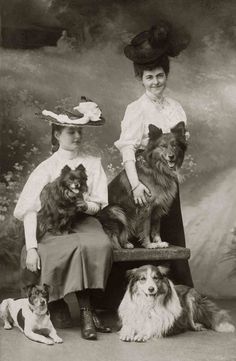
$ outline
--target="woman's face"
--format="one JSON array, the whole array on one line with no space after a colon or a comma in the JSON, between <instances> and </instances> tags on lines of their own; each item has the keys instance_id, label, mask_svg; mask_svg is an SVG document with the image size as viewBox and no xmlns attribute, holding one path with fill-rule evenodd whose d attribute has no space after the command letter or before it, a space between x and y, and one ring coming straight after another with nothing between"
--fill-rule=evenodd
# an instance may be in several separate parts
<instances>
[{"instance_id":1,"label":"woman's face","mask_svg":"<svg viewBox=\"0 0 236 361\"><path fill-rule=\"evenodd\" d=\"M58 141L60 146L62 149L72 151L78 149L81 142L82 136L82 129L77 127L63 127L61 131L57 131L55 132L55 136Z\"/></svg>"},{"instance_id":2,"label":"woman's face","mask_svg":"<svg viewBox=\"0 0 236 361\"><path fill-rule=\"evenodd\" d=\"M162 94L166 86L167 81L167 77L162 67L158 67L152 70L144 70L142 78L142 82L146 90L148 91L156 97L160 97Z\"/></svg>"}]
</instances>

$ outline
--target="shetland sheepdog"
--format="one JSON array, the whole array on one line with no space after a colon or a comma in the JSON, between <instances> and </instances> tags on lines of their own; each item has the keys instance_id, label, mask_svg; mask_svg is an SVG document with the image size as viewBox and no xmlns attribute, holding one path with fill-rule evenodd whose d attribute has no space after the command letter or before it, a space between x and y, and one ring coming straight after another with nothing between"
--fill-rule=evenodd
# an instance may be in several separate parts
<instances>
[{"instance_id":1,"label":"shetland sheepdog","mask_svg":"<svg viewBox=\"0 0 236 361\"><path fill-rule=\"evenodd\" d=\"M132 240L137 241L142 247L149 248L168 247L168 243L161 240L160 235L160 220L162 216L167 214L176 195L178 187L178 182L176 170L182 164L187 146L185 135L185 127L184 122L180 122L168 133L163 135L162 130L153 125L149 125L149 141L145 150L136 157L136 166L139 180L150 189L151 196L148 200L148 206L139 207L135 205L130 184L124 170L114 178L108 187L109 205L96 215L100 219L105 231L109 236L116 248L134 248Z\"/></svg>"},{"instance_id":2,"label":"shetland sheepdog","mask_svg":"<svg viewBox=\"0 0 236 361\"><path fill-rule=\"evenodd\" d=\"M176 334L189 330L196 331L211 329L220 332L234 332L235 328L231 322L229 316L225 310L221 310L211 301L198 293L195 289L181 285L175 286L167 276L168 270L161 266L156 267L150 265L147 265L128 271L129 282L124 296L118 309L118 313L122 326L118 335L122 341L129 341L144 342L154 337L159 338Z\"/></svg>"}]
</instances>

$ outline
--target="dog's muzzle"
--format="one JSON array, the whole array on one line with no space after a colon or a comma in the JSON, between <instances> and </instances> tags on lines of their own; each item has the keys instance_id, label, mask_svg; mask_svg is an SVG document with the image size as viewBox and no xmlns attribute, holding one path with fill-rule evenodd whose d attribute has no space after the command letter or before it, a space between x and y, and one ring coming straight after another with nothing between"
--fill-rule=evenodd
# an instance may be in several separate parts
<instances>
[{"instance_id":1,"label":"dog's muzzle","mask_svg":"<svg viewBox=\"0 0 236 361\"><path fill-rule=\"evenodd\" d=\"M169 168L174 169L176 165L176 162L175 161L171 161L167 160L167 165L168 163Z\"/></svg>"},{"instance_id":2,"label":"dog's muzzle","mask_svg":"<svg viewBox=\"0 0 236 361\"><path fill-rule=\"evenodd\" d=\"M157 289L152 286L150 286L147 290L147 292L145 292L146 297L152 297L156 296L157 292Z\"/></svg>"}]
</instances>

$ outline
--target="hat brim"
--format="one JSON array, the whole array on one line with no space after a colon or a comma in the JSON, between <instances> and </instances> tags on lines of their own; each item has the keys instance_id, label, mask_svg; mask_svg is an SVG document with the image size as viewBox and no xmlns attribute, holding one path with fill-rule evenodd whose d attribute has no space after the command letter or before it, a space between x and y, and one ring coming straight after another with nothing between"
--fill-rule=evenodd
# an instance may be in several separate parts
<instances>
[{"instance_id":1,"label":"hat brim","mask_svg":"<svg viewBox=\"0 0 236 361\"><path fill-rule=\"evenodd\" d=\"M168 48L168 44L161 48L150 49L147 51L139 52L141 51L134 46L130 44L124 48L124 53L127 58L137 64L143 65L148 64L146 65L150 64L155 61L159 58L163 56L166 52Z\"/></svg>"},{"instance_id":2,"label":"hat brim","mask_svg":"<svg viewBox=\"0 0 236 361\"><path fill-rule=\"evenodd\" d=\"M94 127L101 126L105 124L105 120L102 116L101 119L102 120L94 121L89 121L88 123L84 124L77 124L71 123L73 124L67 123L58 122L56 119L54 119L48 116L41 116L42 119L46 121L50 124L53 124L64 127L72 127L76 128L87 127Z\"/></svg>"}]
</instances>

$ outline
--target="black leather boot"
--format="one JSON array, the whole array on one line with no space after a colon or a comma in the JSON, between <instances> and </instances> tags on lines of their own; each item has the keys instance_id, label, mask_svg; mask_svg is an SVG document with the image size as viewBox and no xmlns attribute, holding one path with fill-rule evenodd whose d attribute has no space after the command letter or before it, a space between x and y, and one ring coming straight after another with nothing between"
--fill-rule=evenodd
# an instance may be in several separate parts
<instances>
[{"instance_id":1,"label":"black leather boot","mask_svg":"<svg viewBox=\"0 0 236 361\"><path fill-rule=\"evenodd\" d=\"M97 338L97 336L92 314L91 309L87 308L81 308L80 311L80 315L81 333L83 338L87 340L96 340Z\"/></svg>"},{"instance_id":2,"label":"black leather boot","mask_svg":"<svg viewBox=\"0 0 236 361\"><path fill-rule=\"evenodd\" d=\"M103 324L103 323L99 317L94 310L92 313L93 320L95 327L96 331L103 333L111 333L111 329Z\"/></svg>"}]
</instances>

